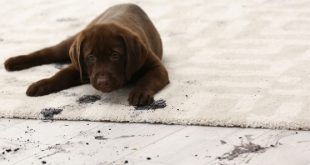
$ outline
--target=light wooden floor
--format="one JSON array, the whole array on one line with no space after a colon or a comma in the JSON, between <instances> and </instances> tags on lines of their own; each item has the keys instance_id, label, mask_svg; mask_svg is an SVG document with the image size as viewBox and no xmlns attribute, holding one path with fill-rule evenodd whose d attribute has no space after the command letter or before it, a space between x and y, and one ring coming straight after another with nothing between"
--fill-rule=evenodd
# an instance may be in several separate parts
<instances>
[{"instance_id":1,"label":"light wooden floor","mask_svg":"<svg viewBox=\"0 0 310 165\"><path fill-rule=\"evenodd\" d=\"M260 129L221 128L211 127L187 126L162 125L115 123L93 122L61 121L53 121L4 119L0 119L0 164L72 164L76 165L81 164L141 164L145 165L166 164L172 165L223 164L234 164L239 165L243 164L274 165L278 164L285 165L310 165L310 132Z\"/></svg>"}]
</instances>

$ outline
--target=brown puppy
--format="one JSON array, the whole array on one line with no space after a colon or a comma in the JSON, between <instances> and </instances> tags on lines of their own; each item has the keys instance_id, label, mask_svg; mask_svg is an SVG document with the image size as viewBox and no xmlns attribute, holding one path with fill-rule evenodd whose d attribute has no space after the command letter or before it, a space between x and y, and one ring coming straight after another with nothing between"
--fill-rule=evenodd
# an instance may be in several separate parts
<instances>
[{"instance_id":1,"label":"brown puppy","mask_svg":"<svg viewBox=\"0 0 310 165\"><path fill-rule=\"evenodd\" d=\"M162 54L162 43L158 32L144 11L136 5L132 4L121 4L110 8L94 20L82 31L76 35L54 46L43 49L30 54L9 58L5 63L5 68L9 71L15 71L39 65L57 62L67 62L71 60L71 64L68 67L61 70L50 78L41 80L30 85L26 93L29 96L42 96L74 86L90 82L94 88L103 92L109 92L122 87L125 83L134 82L135 86L129 95L128 100L131 105L144 105L152 103L154 94L160 90L169 83L168 74L165 68L161 62Z\"/></svg>"}]
</instances>

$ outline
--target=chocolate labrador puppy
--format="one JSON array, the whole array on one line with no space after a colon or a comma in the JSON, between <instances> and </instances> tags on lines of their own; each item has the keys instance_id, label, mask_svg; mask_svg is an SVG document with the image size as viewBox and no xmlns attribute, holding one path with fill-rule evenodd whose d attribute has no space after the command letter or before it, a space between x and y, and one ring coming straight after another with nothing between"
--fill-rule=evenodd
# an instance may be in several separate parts
<instances>
[{"instance_id":1,"label":"chocolate labrador puppy","mask_svg":"<svg viewBox=\"0 0 310 165\"><path fill-rule=\"evenodd\" d=\"M27 96L40 96L45 95L71 87L90 82L94 88L103 92L110 92L121 87L128 82L136 84L129 94L128 100L130 105L146 105L152 103L154 95L169 83L168 73L161 61L163 51L160 35L147 15L139 6L132 4L122 4L111 7L89 24L84 30L60 43L54 46L50 47L25 55L10 58L4 63L6 70L11 71L20 70L39 65L58 62L69 62L71 59L71 64L67 67L61 70L53 76L49 78L41 80L30 85L26 92Z\"/></svg>"}]
</instances>

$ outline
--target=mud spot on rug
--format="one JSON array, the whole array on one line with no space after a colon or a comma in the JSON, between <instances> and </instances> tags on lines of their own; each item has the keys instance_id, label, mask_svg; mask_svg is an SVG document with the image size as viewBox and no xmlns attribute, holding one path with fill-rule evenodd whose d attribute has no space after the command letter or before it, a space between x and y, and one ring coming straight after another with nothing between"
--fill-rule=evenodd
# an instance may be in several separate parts
<instances>
[{"instance_id":1,"label":"mud spot on rug","mask_svg":"<svg viewBox=\"0 0 310 165\"><path fill-rule=\"evenodd\" d=\"M63 96L70 97L77 97L78 95L79 94L72 92L74 91L60 91L59 94L60 92ZM69 105L68 104L68 106L69 106Z\"/></svg>"},{"instance_id":2,"label":"mud spot on rug","mask_svg":"<svg viewBox=\"0 0 310 165\"><path fill-rule=\"evenodd\" d=\"M189 80L184 82L186 82L186 83L191 85L194 84L195 84L199 81L195 80Z\"/></svg>"},{"instance_id":3,"label":"mud spot on rug","mask_svg":"<svg viewBox=\"0 0 310 165\"><path fill-rule=\"evenodd\" d=\"M152 110L165 108L167 105L165 100L164 99L160 99L155 101L152 103L152 104L144 106L135 106L135 110Z\"/></svg>"},{"instance_id":4,"label":"mud spot on rug","mask_svg":"<svg viewBox=\"0 0 310 165\"><path fill-rule=\"evenodd\" d=\"M58 22L72 22L78 20L75 18L70 17L67 17L63 18L59 18L55 20Z\"/></svg>"},{"instance_id":5,"label":"mud spot on rug","mask_svg":"<svg viewBox=\"0 0 310 165\"><path fill-rule=\"evenodd\" d=\"M64 109L56 108L45 108L43 109L42 109L40 113L43 115L44 119L49 120L49 119L53 119L54 117L54 115L56 115L60 114L63 110Z\"/></svg>"},{"instance_id":6,"label":"mud spot on rug","mask_svg":"<svg viewBox=\"0 0 310 165\"><path fill-rule=\"evenodd\" d=\"M0 42L3 42L4 40L5 39L0 38Z\"/></svg>"},{"instance_id":7,"label":"mud spot on rug","mask_svg":"<svg viewBox=\"0 0 310 165\"><path fill-rule=\"evenodd\" d=\"M252 153L262 153L266 151L266 147L263 147L259 145L255 144L251 142L245 144L241 144L240 146L234 146L234 149L230 152L226 153L222 156L218 157L219 160L232 160L240 156L240 155Z\"/></svg>"},{"instance_id":8,"label":"mud spot on rug","mask_svg":"<svg viewBox=\"0 0 310 165\"><path fill-rule=\"evenodd\" d=\"M81 97L76 101L80 104L84 104L93 103L101 99L102 98L98 95L85 95Z\"/></svg>"}]
</instances>

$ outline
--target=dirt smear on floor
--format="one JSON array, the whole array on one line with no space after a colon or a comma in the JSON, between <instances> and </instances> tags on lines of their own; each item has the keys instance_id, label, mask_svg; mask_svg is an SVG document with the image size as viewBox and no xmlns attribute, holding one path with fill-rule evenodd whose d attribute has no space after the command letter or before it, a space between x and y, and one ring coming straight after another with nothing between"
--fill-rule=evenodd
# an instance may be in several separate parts
<instances>
[{"instance_id":1,"label":"dirt smear on floor","mask_svg":"<svg viewBox=\"0 0 310 165\"><path fill-rule=\"evenodd\" d=\"M106 138L103 136L95 136L94 138L97 140L106 140L110 138Z\"/></svg>"},{"instance_id":2,"label":"dirt smear on floor","mask_svg":"<svg viewBox=\"0 0 310 165\"><path fill-rule=\"evenodd\" d=\"M226 153L222 156L218 157L219 160L232 160L238 157L243 154L254 153L262 153L266 151L266 147L263 147L259 145L255 144L251 142L243 144L242 144L238 146L234 146L234 149L230 152Z\"/></svg>"},{"instance_id":3,"label":"dirt smear on floor","mask_svg":"<svg viewBox=\"0 0 310 165\"><path fill-rule=\"evenodd\" d=\"M97 140L104 140L113 139L117 139L128 138L135 137L135 135L124 135L117 137L113 138L109 138L102 136L95 136L93 137Z\"/></svg>"}]
</instances>

